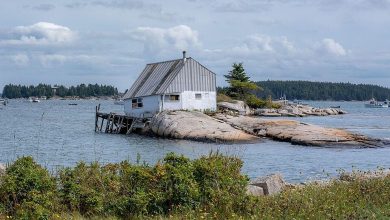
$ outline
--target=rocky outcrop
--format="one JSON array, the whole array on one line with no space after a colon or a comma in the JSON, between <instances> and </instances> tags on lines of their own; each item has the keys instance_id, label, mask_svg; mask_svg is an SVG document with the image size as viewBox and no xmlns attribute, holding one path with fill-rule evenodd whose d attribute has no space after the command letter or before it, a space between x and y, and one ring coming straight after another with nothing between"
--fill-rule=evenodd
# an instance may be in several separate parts
<instances>
[{"instance_id":1,"label":"rocky outcrop","mask_svg":"<svg viewBox=\"0 0 390 220\"><path fill-rule=\"evenodd\" d=\"M294 144L317 146L349 146L372 147L377 147L389 144L381 140L369 138L362 135L352 133L342 129L329 128L325 128L318 126L291 120L273 120L256 117L242 116L232 116L224 114L216 114L214 117L227 123L236 128L244 130L248 133L262 137L266 137L281 141L290 142Z\"/></svg>"},{"instance_id":2,"label":"rocky outcrop","mask_svg":"<svg viewBox=\"0 0 390 220\"><path fill-rule=\"evenodd\" d=\"M346 114L346 112L338 108L328 108L324 109L312 107L307 105L297 105L287 104L289 105L284 105L279 109L258 109L254 111L255 116L256 115L268 117L282 116L289 117L294 117L315 116L324 116L333 115Z\"/></svg>"},{"instance_id":3,"label":"rocky outcrop","mask_svg":"<svg viewBox=\"0 0 390 220\"><path fill-rule=\"evenodd\" d=\"M251 181L250 181L249 185L252 186L260 187L263 189L264 193L264 195L273 195L279 193L285 188L286 184L281 175L279 174L274 174L263 177L257 178Z\"/></svg>"},{"instance_id":4,"label":"rocky outcrop","mask_svg":"<svg viewBox=\"0 0 390 220\"><path fill-rule=\"evenodd\" d=\"M251 114L251 110L250 107L243 101L235 100L232 102L219 102L217 105L219 110L224 111L222 112L227 112L231 114L247 115Z\"/></svg>"},{"instance_id":5,"label":"rocky outcrop","mask_svg":"<svg viewBox=\"0 0 390 220\"><path fill-rule=\"evenodd\" d=\"M254 141L258 140L258 137L247 133L241 130L233 128L233 127L226 123L206 115L200 112L191 111L166 111L158 114L153 117L149 125L150 128L154 134L163 137L203 141L220 142L231 142Z\"/></svg>"}]
</instances>

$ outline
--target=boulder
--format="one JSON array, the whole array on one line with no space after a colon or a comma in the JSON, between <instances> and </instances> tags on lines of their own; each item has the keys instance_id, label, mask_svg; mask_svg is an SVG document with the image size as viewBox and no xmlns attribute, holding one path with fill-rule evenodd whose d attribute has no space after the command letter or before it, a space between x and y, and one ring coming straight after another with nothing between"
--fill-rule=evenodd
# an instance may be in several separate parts
<instances>
[{"instance_id":1,"label":"boulder","mask_svg":"<svg viewBox=\"0 0 390 220\"><path fill-rule=\"evenodd\" d=\"M264 190L264 195L273 195L279 193L285 188L286 184L281 175L279 174L273 174L263 177L257 178L251 181L250 184L251 185L255 186L260 187Z\"/></svg>"},{"instance_id":2,"label":"boulder","mask_svg":"<svg viewBox=\"0 0 390 220\"><path fill-rule=\"evenodd\" d=\"M235 100L231 103L232 102L219 102L217 105L219 109L228 110L232 110L236 112L241 115L248 115L251 113L251 109L250 108L246 103L242 101Z\"/></svg>"},{"instance_id":3,"label":"boulder","mask_svg":"<svg viewBox=\"0 0 390 220\"><path fill-rule=\"evenodd\" d=\"M164 111L154 116L149 124L151 131L157 136L180 139L214 142L236 142L257 141L260 139L253 135L244 132L244 131L237 129L226 123L199 112L193 111Z\"/></svg>"},{"instance_id":4,"label":"boulder","mask_svg":"<svg viewBox=\"0 0 390 220\"><path fill-rule=\"evenodd\" d=\"M6 166L5 165L0 163L0 175L6 174L5 173L6 169Z\"/></svg>"},{"instance_id":5,"label":"boulder","mask_svg":"<svg viewBox=\"0 0 390 220\"><path fill-rule=\"evenodd\" d=\"M265 195L264 193L264 189L262 187L251 185L249 185L246 187L246 191L247 195L257 196L261 196Z\"/></svg>"}]
</instances>

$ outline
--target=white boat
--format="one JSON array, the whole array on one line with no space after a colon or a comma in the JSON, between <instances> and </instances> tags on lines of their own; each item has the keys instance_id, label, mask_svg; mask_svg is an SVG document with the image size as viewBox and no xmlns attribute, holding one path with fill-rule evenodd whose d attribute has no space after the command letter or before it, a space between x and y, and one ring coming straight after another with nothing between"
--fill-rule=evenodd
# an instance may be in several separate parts
<instances>
[{"instance_id":1,"label":"white boat","mask_svg":"<svg viewBox=\"0 0 390 220\"><path fill-rule=\"evenodd\" d=\"M365 104L365 107L370 108L387 108L389 107L388 103L384 102L386 103L381 103L377 101L373 98L371 99L370 99L368 103Z\"/></svg>"},{"instance_id":2,"label":"white boat","mask_svg":"<svg viewBox=\"0 0 390 220\"><path fill-rule=\"evenodd\" d=\"M28 101L30 102L34 102L37 103L41 101L36 97L29 97Z\"/></svg>"},{"instance_id":3,"label":"white boat","mask_svg":"<svg viewBox=\"0 0 390 220\"><path fill-rule=\"evenodd\" d=\"M387 98L384 102L385 105L389 105L387 106L390 107L390 102Z\"/></svg>"},{"instance_id":4,"label":"white boat","mask_svg":"<svg viewBox=\"0 0 390 220\"><path fill-rule=\"evenodd\" d=\"M0 105L2 105L6 106L8 101L5 99L0 99Z\"/></svg>"}]
</instances>

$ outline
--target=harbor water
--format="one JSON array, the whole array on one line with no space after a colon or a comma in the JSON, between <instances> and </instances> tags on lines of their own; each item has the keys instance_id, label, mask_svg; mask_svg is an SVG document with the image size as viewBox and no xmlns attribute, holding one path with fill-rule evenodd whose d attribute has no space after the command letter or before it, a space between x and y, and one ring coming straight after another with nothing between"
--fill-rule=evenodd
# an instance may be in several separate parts
<instances>
[{"instance_id":1,"label":"harbor water","mask_svg":"<svg viewBox=\"0 0 390 220\"><path fill-rule=\"evenodd\" d=\"M211 151L218 151L223 153L240 157L244 162L243 172L252 178L278 172L291 182L301 182L316 179L328 178L335 175L342 170L373 170L379 168L390 168L390 147L376 148L331 147L327 148L292 145L288 143L263 139L257 143L245 144L226 144L204 143L189 141L147 137L134 134L126 135L119 135L99 133L94 133L95 106L101 103L101 112L123 112L123 106L114 105L113 101L91 100L45 100L38 103L32 103L22 100L10 100L7 106L1 107L0 112L0 163L10 163L20 156L31 155L41 164L53 171L64 166L73 166L79 161L98 161L102 163L118 162L124 160L136 161L137 155L146 163L153 164L164 157L169 152L173 152L194 158L207 154ZM377 138L390 139L390 108L377 109L365 108L363 102L306 102L316 107L340 106L349 113L345 115L318 117L288 118L322 126L340 128Z\"/></svg>"}]
</instances>

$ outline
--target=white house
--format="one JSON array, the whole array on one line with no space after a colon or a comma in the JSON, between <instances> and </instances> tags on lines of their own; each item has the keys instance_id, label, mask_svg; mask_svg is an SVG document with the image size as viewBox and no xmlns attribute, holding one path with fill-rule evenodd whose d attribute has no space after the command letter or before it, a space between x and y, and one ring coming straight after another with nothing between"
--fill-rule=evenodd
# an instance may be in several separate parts
<instances>
[{"instance_id":1,"label":"white house","mask_svg":"<svg viewBox=\"0 0 390 220\"><path fill-rule=\"evenodd\" d=\"M174 60L148 64L146 66L134 83L124 96L124 111L127 116L142 118L151 117L155 114L164 110L198 110L202 111L207 110L216 110L216 75L211 71L192 58L187 58L184 50L183 58Z\"/></svg>"}]
</instances>

